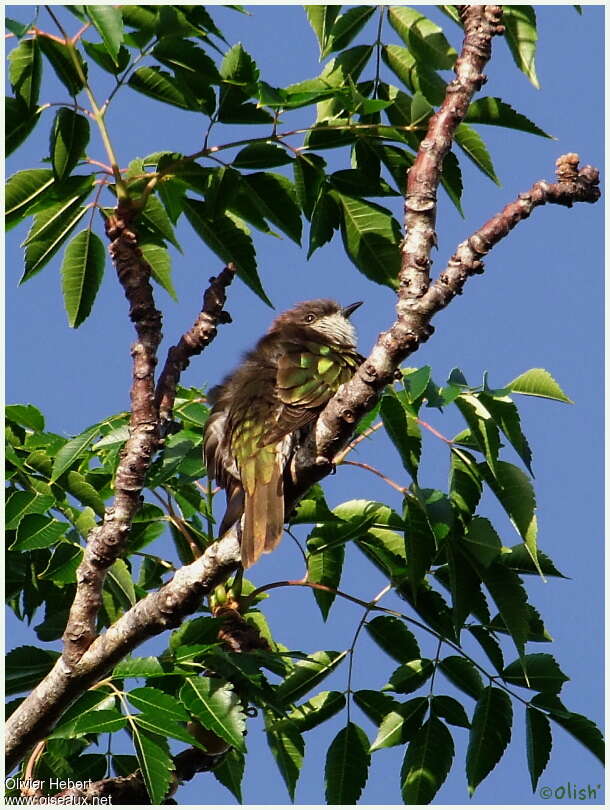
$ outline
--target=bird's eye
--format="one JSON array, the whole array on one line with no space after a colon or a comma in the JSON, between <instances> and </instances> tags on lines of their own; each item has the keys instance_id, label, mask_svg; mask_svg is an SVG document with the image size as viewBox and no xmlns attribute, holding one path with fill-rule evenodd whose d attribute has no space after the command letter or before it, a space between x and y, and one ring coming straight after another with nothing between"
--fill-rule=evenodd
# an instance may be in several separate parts
<instances>
[{"instance_id":1,"label":"bird's eye","mask_svg":"<svg viewBox=\"0 0 610 810\"><path fill-rule=\"evenodd\" d=\"M305 319L304 319L306 323L312 323L314 320L315 322L315 314L313 313L308 313L305 317Z\"/></svg>"}]
</instances>

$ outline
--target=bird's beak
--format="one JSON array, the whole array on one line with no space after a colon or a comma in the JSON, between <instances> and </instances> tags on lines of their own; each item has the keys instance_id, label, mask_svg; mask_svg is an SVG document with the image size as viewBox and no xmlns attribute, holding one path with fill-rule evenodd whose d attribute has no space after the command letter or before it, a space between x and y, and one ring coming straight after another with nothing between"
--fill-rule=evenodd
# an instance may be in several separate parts
<instances>
[{"instance_id":1,"label":"bird's beak","mask_svg":"<svg viewBox=\"0 0 610 810\"><path fill-rule=\"evenodd\" d=\"M354 311L362 305L363 301L359 301L342 308L341 313L345 318L349 318Z\"/></svg>"}]
</instances>

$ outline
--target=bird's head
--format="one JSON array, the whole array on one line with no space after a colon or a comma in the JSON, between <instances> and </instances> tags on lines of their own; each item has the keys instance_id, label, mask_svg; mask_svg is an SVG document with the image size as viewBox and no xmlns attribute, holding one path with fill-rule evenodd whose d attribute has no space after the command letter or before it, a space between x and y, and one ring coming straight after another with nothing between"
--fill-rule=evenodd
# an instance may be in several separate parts
<instances>
[{"instance_id":1,"label":"bird's head","mask_svg":"<svg viewBox=\"0 0 610 810\"><path fill-rule=\"evenodd\" d=\"M342 348L356 348L357 338L356 330L348 317L363 303L359 301L344 307L329 299L315 299L309 301L301 302L291 309L278 316L271 325L269 332L280 332L298 327L304 327L321 335L327 343L336 345Z\"/></svg>"}]
</instances>

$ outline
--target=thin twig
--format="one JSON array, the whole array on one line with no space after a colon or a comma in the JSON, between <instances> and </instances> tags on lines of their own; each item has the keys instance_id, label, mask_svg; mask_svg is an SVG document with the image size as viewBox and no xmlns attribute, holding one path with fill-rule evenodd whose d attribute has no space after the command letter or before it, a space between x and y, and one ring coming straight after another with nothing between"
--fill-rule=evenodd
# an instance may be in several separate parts
<instances>
[{"instance_id":1,"label":"thin twig","mask_svg":"<svg viewBox=\"0 0 610 810\"><path fill-rule=\"evenodd\" d=\"M378 476L387 484L402 494L408 493L409 489L408 487L404 487L398 484L388 477L375 467L363 462L349 461L345 460L342 464L358 467L366 470Z\"/></svg>"}]
</instances>

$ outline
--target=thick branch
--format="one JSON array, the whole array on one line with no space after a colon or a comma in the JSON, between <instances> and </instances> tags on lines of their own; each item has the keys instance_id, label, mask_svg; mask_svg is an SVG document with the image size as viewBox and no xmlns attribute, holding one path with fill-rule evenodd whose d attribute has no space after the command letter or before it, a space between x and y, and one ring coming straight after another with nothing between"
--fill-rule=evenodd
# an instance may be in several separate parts
<instances>
[{"instance_id":1,"label":"thick branch","mask_svg":"<svg viewBox=\"0 0 610 810\"><path fill-rule=\"evenodd\" d=\"M182 336L177 346L172 346L169 350L167 360L158 381L155 400L158 408L161 424L171 419L172 410L176 388L181 372L186 369L192 357L200 353L215 338L218 323L231 323L230 315L223 310L226 299L226 289L231 283L236 272L236 266L230 262L218 276L209 278L210 285L204 295L202 309L191 329Z\"/></svg>"}]
</instances>

